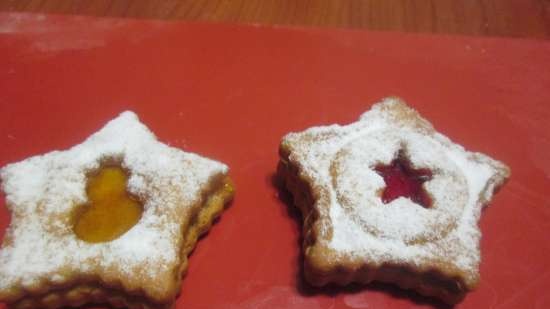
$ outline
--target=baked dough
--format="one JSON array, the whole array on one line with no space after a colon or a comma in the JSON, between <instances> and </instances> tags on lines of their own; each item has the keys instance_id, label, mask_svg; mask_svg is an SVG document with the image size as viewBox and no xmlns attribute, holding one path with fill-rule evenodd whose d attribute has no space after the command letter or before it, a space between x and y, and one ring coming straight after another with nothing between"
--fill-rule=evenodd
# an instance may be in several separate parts
<instances>
[{"instance_id":1,"label":"baked dough","mask_svg":"<svg viewBox=\"0 0 550 309\"><path fill-rule=\"evenodd\" d=\"M356 122L345 126L335 125L311 128L299 133L290 133L281 140L278 172L302 213L304 222L304 270L307 281L314 286L321 286L331 282L343 285L353 282L366 283L376 280L393 283L403 288L413 289L422 294L439 298L448 303L457 303L478 284L479 277L478 268L480 260L479 242L481 234L477 225L481 210L491 199L494 192L504 184L510 173L506 165L483 154L469 152L434 130L431 124L398 98L388 98L375 105ZM416 187L426 192L427 198L390 194L387 200L385 192L391 187L381 172L393 168L407 169L423 177Z\"/></svg>"},{"instance_id":2,"label":"baked dough","mask_svg":"<svg viewBox=\"0 0 550 309\"><path fill-rule=\"evenodd\" d=\"M168 146L158 141L152 132L142 124L133 112L124 112L82 143L64 151L55 151L3 167L0 173L9 211L12 217L0 251L0 300L15 308L56 308L66 306L76 306L88 303L109 303L114 306L125 306L131 308L171 308L179 291L182 275L187 270L187 256L193 248L199 235L206 231L233 195L233 185L228 175L228 168L224 164ZM106 168L115 169L111 183L123 181L130 197L141 203L139 219L106 238L102 236L88 238L80 235L95 224L86 224L84 228L75 228L83 212L92 207L88 199L90 175L99 173ZM98 190L98 195L108 195L113 185L108 182ZM98 212L98 220L115 213ZM121 177L117 169L125 171L127 178Z\"/></svg>"}]
</instances>

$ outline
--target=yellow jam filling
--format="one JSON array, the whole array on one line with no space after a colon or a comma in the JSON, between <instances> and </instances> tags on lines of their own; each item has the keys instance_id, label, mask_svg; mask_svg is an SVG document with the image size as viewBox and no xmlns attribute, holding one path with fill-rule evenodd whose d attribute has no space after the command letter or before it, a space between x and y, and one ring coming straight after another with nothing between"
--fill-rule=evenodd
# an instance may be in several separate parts
<instances>
[{"instance_id":1,"label":"yellow jam filling","mask_svg":"<svg viewBox=\"0 0 550 309\"><path fill-rule=\"evenodd\" d=\"M134 197L129 194L126 189L128 177L127 173L120 167L112 166L107 166L102 168L96 173L89 176L86 191L89 202L78 207L79 211L76 216L74 231L78 238L88 242L95 243L111 241L121 236L136 224L140 220L143 210L142 204Z\"/></svg>"}]
</instances>

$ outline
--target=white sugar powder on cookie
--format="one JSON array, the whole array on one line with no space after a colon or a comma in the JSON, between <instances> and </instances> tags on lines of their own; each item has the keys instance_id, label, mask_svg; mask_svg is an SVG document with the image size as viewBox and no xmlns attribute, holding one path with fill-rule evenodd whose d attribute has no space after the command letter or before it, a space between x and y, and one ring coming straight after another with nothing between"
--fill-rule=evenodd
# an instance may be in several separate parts
<instances>
[{"instance_id":1,"label":"white sugar powder on cookie","mask_svg":"<svg viewBox=\"0 0 550 309\"><path fill-rule=\"evenodd\" d=\"M65 280L64 271L69 272L77 270L83 275L99 268L123 273L128 279L121 283L131 290L139 287L133 285L133 279L154 279L156 274L172 271L166 267L180 258L180 246L173 243L174 235L182 235L180 220L175 214L182 214L201 197L206 185L211 178L228 172L224 164L173 148L159 142L151 131L144 126L133 112L124 112L82 143L64 151L55 151L6 166L1 169L2 188L6 194L7 206L12 213L12 221L7 231L9 241L3 245L0 255L0 290L20 285L24 288L32 287L34 282L43 280L61 283ZM71 226L70 213L79 205L86 202L86 174L99 167L103 159L121 159L121 165L130 172L127 189L144 199L144 209L141 220L123 235L109 242L99 243L88 243L76 237ZM116 279L104 274L107 281Z\"/></svg>"},{"instance_id":2,"label":"white sugar powder on cookie","mask_svg":"<svg viewBox=\"0 0 550 309\"><path fill-rule=\"evenodd\" d=\"M358 122L345 126L335 125L311 128L300 133L291 133L283 138L283 142L290 150L288 160L298 167L301 177L305 178L318 194L316 204L329 205L328 217L330 225L324 226L323 234L332 235L330 239L318 238L317 241L322 242L340 255L359 259L372 266L380 266L386 263L401 265L414 265L419 269L428 269L435 259L449 261L458 269L467 274L465 280L469 286L477 280L477 270L480 258L478 247L480 235L477 225L481 208L490 198L493 192L493 182L502 183L509 173L508 168L501 163L482 154L468 152L439 133L416 112L397 99L388 98L361 116ZM380 199L380 193L385 186L384 180L373 168L379 164L389 165L400 150L404 151L414 168L430 169L432 178L423 185L432 199L432 206L426 209L403 196L385 204Z\"/></svg>"}]
</instances>

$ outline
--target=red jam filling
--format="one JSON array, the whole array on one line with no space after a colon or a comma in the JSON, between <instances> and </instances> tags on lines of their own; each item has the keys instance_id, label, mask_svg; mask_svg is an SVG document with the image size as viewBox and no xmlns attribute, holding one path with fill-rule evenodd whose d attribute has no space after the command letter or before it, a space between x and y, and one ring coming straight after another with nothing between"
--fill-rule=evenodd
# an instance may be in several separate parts
<instances>
[{"instance_id":1,"label":"red jam filling","mask_svg":"<svg viewBox=\"0 0 550 309\"><path fill-rule=\"evenodd\" d=\"M408 198L414 202L426 208L430 208L432 203L430 196L423 187L423 183L430 180L432 177L432 173L429 169L423 168L419 169L415 169L402 150L400 151L398 156L388 165L379 164L375 168L376 172L383 177L386 185L381 197L384 203L388 203L400 197Z\"/></svg>"}]
</instances>

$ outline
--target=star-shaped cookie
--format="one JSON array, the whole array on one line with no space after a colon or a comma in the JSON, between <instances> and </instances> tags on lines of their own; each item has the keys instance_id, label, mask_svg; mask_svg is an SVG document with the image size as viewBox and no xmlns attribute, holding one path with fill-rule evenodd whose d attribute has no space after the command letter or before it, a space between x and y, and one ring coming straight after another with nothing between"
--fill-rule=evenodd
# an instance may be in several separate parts
<instances>
[{"instance_id":1,"label":"star-shaped cookie","mask_svg":"<svg viewBox=\"0 0 550 309\"><path fill-rule=\"evenodd\" d=\"M387 98L362 115L357 122L344 126L335 125L311 128L299 133L290 133L284 137L280 146L279 174L292 194L296 205L302 211L304 222L304 270L307 281L312 285L321 286L331 282L343 285L352 282L366 283L375 280L394 283L404 288L413 289L422 294L437 297L449 303L456 303L477 284L480 258L479 242L481 234L477 224L481 210L491 199L494 192L504 184L510 173L507 166L481 153L469 152L434 130L431 124L398 98Z\"/></svg>"},{"instance_id":2,"label":"star-shaped cookie","mask_svg":"<svg viewBox=\"0 0 550 309\"><path fill-rule=\"evenodd\" d=\"M227 175L229 169L224 164L168 146L158 141L152 132L140 122L133 112L124 112L82 143L64 151L55 151L2 167L0 174L11 219L0 252L0 300L15 308L54 308L62 306L77 306L91 301L133 308L171 308L179 289L182 275L187 267L187 256L194 246L198 236L207 229L233 195L233 187ZM112 208L99 209L100 204Z\"/></svg>"}]
</instances>

